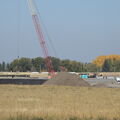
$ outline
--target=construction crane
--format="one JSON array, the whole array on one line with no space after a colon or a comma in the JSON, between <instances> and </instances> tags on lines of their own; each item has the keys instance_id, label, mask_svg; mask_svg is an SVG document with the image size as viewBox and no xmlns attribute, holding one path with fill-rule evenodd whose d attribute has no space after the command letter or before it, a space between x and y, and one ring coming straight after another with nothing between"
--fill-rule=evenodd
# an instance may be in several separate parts
<instances>
[{"instance_id":1,"label":"construction crane","mask_svg":"<svg viewBox=\"0 0 120 120\"><path fill-rule=\"evenodd\" d=\"M48 70L48 72L52 74L53 76L55 72L53 68L51 57L49 55L45 40L44 35L42 31L42 28L41 27L39 18L37 14L39 14L37 12L37 8L36 10L34 3L33 4L33 0L27 0L29 8L31 12L32 17L34 24L38 37L40 44L40 45L42 49L43 54L45 59L46 66Z\"/></svg>"}]
</instances>

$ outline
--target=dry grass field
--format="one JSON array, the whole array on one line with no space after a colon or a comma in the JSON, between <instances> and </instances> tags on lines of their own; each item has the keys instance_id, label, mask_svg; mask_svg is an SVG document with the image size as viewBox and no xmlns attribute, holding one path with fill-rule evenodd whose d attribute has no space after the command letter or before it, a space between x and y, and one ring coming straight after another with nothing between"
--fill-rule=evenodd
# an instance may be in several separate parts
<instances>
[{"instance_id":1,"label":"dry grass field","mask_svg":"<svg viewBox=\"0 0 120 120\"><path fill-rule=\"evenodd\" d=\"M90 88L84 87L78 87L50 86L35 86L5 85L0 85L0 120L8 120L11 116L14 117L21 115L23 116L27 116L31 118L34 117L38 117L42 118L46 120L67 120L70 118L75 118L73 117L80 118L97 118L101 117L111 119L115 119L116 118L120 119L120 88L98 88L88 87ZM21 119L14 119L16 120L23 120ZM41 119L37 119L35 120L39 120ZM75 119L70 119L73 120Z\"/></svg>"}]
</instances>

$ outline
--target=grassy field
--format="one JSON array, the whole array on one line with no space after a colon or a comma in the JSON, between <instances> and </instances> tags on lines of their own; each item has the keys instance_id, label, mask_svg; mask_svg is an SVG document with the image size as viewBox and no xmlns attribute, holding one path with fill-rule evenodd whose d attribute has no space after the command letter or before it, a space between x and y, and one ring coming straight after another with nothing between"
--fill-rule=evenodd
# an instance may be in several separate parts
<instances>
[{"instance_id":1,"label":"grassy field","mask_svg":"<svg viewBox=\"0 0 120 120\"><path fill-rule=\"evenodd\" d=\"M19 119L23 117L23 118L27 116L24 120L27 120L27 118L37 118L33 120L42 120L42 118L46 120L77 120L74 118L91 118L91 120L98 118L105 118L112 119L119 118L115 120L120 119L120 88L96 88L88 87L90 88L84 87L73 87L43 86L27 86L7 85L0 85L0 120L8 120L15 120L11 118L13 117L22 116L18 119L14 119L17 120L21 120L23 119Z\"/></svg>"}]
</instances>

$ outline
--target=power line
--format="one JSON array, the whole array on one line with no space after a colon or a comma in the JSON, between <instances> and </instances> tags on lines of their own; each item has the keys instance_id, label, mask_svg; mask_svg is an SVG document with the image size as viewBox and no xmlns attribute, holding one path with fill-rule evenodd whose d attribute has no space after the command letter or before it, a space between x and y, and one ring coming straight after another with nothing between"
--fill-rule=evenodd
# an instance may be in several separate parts
<instances>
[{"instance_id":1,"label":"power line","mask_svg":"<svg viewBox=\"0 0 120 120\"><path fill-rule=\"evenodd\" d=\"M17 56L18 60L20 56L20 46L21 32L21 6L20 2L21 4L20 0L19 2L16 0L16 5L17 3L16 7L17 5Z\"/></svg>"},{"instance_id":2,"label":"power line","mask_svg":"<svg viewBox=\"0 0 120 120\"><path fill-rule=\"evenodd\" d=\"M58 55L55 48L52 40L50 36L46 26L43 21L37 6L36 2L34 1L35 6L38 14L38 16L41 21L41 23L43 27L45 34L48 40L53 51L55 55L55 57L58 57Z\"/></svg>"}]
</instances>

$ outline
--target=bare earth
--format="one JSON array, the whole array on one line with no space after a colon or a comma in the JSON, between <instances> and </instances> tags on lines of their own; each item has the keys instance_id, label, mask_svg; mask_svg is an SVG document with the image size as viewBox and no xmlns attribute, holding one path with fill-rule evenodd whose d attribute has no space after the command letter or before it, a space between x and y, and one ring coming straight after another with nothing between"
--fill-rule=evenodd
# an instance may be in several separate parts
<instances>
[{"instance_id":1,"label":"bare earth","mask_svg":"<svg viewBox=\"0 0 120 120\"><path fill-rule=\"evenodd\" d=\"M91 85L89 83L84 80L80 78L78 78L80 77L74 74L72 74L65 72L60 72L62 73L58 73L53 79L49 80L43 84L46 85L55 85L70 86L84 86L88 87Z\"/></svg>"}]
</instances>

